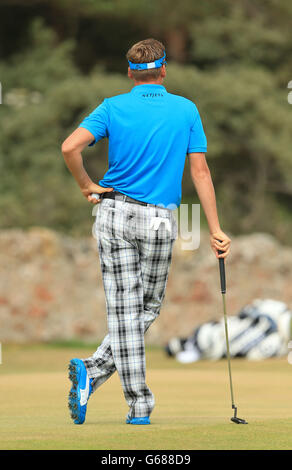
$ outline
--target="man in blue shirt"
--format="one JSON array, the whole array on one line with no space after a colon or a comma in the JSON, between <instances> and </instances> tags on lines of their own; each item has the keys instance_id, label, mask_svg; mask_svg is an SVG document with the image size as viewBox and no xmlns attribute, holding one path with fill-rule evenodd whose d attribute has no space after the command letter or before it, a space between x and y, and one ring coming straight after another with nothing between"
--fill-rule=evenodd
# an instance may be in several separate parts
<instances>
[{"instance_id":1,"label":"man in blue shirt","mask_svg":"<svg viewBox=\"0 0 292 470\"><path fill-rule=\"evenodd\" d=\"M88 397L117 370L129 408L126 419L128 424L150 424L150 415L154 406L154 396L146 384L144 334L159 314L165 292L173 245L177 232L173 209L179 206L181 198L181 185L186 155L189 159L191 175L209 225L211 246L217 258L227 256L230 248L230 239L220 228L217 212L214 188L205 157L207 143L200 116L195 104L186 98L169 93L162 84L166 74L166 57L164 44L156 40L148 39L133 45L126 55L129 63L128 76L135 82L131 92L105 99L63 143L62 150L66 164L78 183L84 196L93 204L100 203L95 225L106 301L109 332L96 352L87 359L72 359L69 366L72 387L69 396L69 406L74 423L81 424L85 421ZM86 145L92 145L104 138L108 138L109 144L108 157L109 169L97 185L90 178L83 166L82 151Z\"/></svg>"},{"instance_id":2,"label":"man in blue shirt","mask_svg":"<svg viewBox=\"0 0 292 470\"><path fill-rule=\"evenodd\" d=\"M109 148L108 153L109 169L99 184L105 187L112 187L116 190L136 199L154 204L174 205L179 206L181 198L181 183L185 162L186 154L197 153L205 153L207 149L207 144L200 117L196 105L186 98L168 93L162 84L146 84L137 85L128 93L106 99L80 124L80 128L87 129L94 137L94 143L105 137L109 137Z\"/></svg>"}]
</instances>

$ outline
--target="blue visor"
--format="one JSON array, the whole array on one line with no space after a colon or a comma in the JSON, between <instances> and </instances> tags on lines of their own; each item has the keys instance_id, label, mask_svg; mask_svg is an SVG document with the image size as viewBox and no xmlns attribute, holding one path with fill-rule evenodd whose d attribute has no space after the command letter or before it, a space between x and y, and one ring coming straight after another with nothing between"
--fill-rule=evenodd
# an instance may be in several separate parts
<instances>
[{"instance_id":1,"label":"blue visor","mask_svg":"<svg viewBox=\"0 0 292 470\"><path fill-rule=\"evenodd\" d=\"M164 64L166 65L167 63L165 59L166 57L166 53L164 52L164 56L158 59L153 62L147 63L140 63L142 64L137 63L133 63L129 61L128 60L129 64L131 70L146 70L155 68L159 68Z\"/></svg>"}]
</instances>

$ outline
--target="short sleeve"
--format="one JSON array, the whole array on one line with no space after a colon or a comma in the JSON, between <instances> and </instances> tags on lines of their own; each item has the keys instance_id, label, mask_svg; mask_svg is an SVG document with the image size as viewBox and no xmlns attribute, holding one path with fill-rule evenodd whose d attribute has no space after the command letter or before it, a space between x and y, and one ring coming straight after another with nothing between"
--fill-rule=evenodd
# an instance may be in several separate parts
<instances>
[{"instance_id":1,"label":"short sleeve","mask_svg":"<svg viewBox=\"0 0 292 470\"><path fill-rule=\"evenodd\" d=\"M94 141L89 144L90 147L103 138L109 137L109 116L108 107L105 99L93 112L84 119L78 127L86 128L94 137Z\"/></svg>"},{"instance_id":2,"label":"short sleeve","mask_svg":"<svg viewBox=\"0 0 292 470\"><path fill-rule=\"evenodd\" d=\"M207 151L207 141L199 113L198 111L194 123L190 130L190 135L188 147L187 154L192 153L201 153L199 152L206 153Z\"/></svg>"}]
</instances>

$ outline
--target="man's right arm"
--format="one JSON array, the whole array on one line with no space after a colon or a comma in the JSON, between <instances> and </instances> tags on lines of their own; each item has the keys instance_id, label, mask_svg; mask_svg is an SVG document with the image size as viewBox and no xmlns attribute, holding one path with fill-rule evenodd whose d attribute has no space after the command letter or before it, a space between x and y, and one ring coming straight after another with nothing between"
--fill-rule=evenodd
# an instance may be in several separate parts
<instances>
[{"instance_id":1,"label":"man's right arm","mask_svg":"<svg viewBox=\"0 0 292 470\"><path fill-rule=\"evenodd\" d=\"M208 167L204 153L190 153L189 156L191 177L195 187L202 206L207 219L210 233L210 240L211 246L217 258L225 258L229 255L231 239L221 230L217 210L215 192L210 171ZM218 250L224 251L219 256Z\"/></svg>"}]
</instances>

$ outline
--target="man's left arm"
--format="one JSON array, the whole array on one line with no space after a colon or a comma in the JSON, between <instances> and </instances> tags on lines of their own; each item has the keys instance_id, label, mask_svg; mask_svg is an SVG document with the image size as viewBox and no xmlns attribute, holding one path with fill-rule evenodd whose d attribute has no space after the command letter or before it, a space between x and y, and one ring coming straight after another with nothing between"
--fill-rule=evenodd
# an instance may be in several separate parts
<instances>
[{"instance_id":1,"label":"man's left arm","mask_svg":"<svg viewBox=\"0 0 292 470\"><path fill-rule=\"evenodd\" d=\"M82 152L84 148L95 140L95 138L92 133L83 127L79 127L62 143L62 153L66 164L79 186L81 191L88 201L94 204L98 203L101 200L91 197L91 194L96 193L101 194L104 192L108 192L113 190L113 188L106 188L98 185L93 182L86 171L83 165L83 161Z\"/></svg>"}]
</instances>

